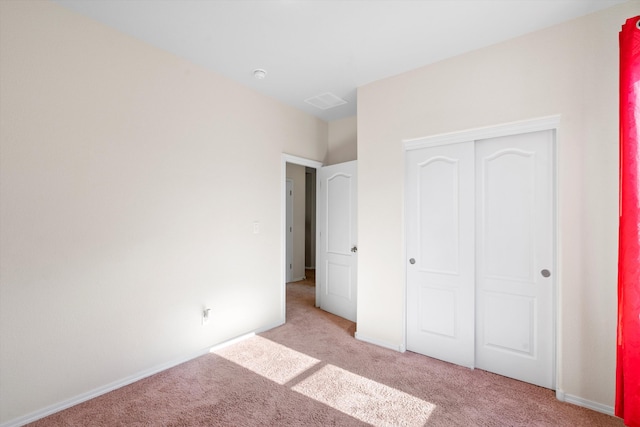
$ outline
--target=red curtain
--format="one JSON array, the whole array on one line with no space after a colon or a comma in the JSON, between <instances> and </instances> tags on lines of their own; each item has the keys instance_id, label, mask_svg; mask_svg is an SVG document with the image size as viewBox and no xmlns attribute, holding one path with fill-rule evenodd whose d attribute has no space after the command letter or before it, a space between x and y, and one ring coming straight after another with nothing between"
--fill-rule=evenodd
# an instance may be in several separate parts
<instances>
[{"instance_id":1,"label":"red curtain","mask_svg":"<svg viewBox=\"0 0 640 427\"><path fill-rule=\"evenodd\" d=\"M615 414L623 419L626 425L632 427L640 427L640 146L638 140L638 128L640 124L640 16L626 20L619 35L620 49L620 215L619 238L618 291L618 314L616 392Z\"/></svg>"}]
</instances>

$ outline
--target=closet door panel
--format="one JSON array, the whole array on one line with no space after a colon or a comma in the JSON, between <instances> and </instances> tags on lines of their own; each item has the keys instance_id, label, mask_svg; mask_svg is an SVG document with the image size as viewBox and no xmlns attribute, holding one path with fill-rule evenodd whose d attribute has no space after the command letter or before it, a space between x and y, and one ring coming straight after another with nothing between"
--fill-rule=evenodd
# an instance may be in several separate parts
<instances>
[{"instance_id":1,"label":"closet door panel","mask_svg":"<svg viewBox=\"0 0 640 427\"><path fill-rule=\"evenodd\" d=\"M552 150L553 135L551 130L477 141L476 149L476 367L549 388L554 388L553 367L553 278L543 276L543 270L552 272L553 247L552 212L553 191Z\"/></svg>"},{"instance_id":2,"label":"closet door panel","mask_svg":"<svg viewBox=\"0 0 640 427\"><path fill-rule=\"evenodd\" d=\"M474 356L474 283L473 236L474 232L473 195L474 165L473 142L413 150L407 153L407 299L407 349L457 364L472 367Z\"/></svg>"}]
</instances>

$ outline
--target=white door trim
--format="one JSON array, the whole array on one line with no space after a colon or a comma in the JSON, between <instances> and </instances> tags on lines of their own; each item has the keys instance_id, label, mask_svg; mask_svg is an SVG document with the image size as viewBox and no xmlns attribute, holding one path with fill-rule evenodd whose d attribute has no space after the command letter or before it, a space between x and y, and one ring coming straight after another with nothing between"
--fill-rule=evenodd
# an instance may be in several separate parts
<instances>
[{"instance_id":1,"label":"white door trim","mask_svg":"<svg viewBox=\"0 0 640 427\"><path fill-rule=\"evenodd\" d=\"M558 260L559 249L561 244L558 226L559 210L558 190L559 186L559 180L558 166L560 115L553 115L533 119L511 122L499 125L474 128L461 131L440 134L429 136L402 140L404 151L404 158L406 163L406 151L442 145L454 144L458 143L546 130L553 130L555 135L554 141L552 166L553 172L553 194L552 198L553 208L553 258L552 267L555 272L553 287L553 320L554 324L552 341L554 345L552 363L552 369L554 373L554 386L557 391L562 387L558 366L560 366L561 348L559 340L560 334L560 310L561 266ZM407 272L405 266L404 333L404 339L403 348L407 347ZM407 243L406 232L407 212L404 211L403 236L404 265L406 266ZM405 162L405 186L406 182L407 167Z\"/></svg>"},{"instance_id":2,"label":"white door trim","mask_svg":"<svg viewBox=\"0 0 640 427\"><path fill-rule=\"evenodd\" d=\"M317 169L321 168L324 165L320 162L284 153L281 156L281 218L281 259L280 263L281 267L281 293L280 297L281 303L281 323L285 323L286 319L286 258L286 184L286 164L289 163Z\"/></svg>"},{"instance_id":3,"label":"white door trim","mask_svg":"<svg viewBox=\"0 0 640 427\"><path fill-rule=\"evenodd\" d=\"M458 143L519 134L530 132L546 130L557 130L560 122L560 115L554 115L534 119L512 122L494 126L475 128L457 132L446 133L430 136L403 140L404 147L405 151L435 146Z\"/></svg>"}]
</instances>

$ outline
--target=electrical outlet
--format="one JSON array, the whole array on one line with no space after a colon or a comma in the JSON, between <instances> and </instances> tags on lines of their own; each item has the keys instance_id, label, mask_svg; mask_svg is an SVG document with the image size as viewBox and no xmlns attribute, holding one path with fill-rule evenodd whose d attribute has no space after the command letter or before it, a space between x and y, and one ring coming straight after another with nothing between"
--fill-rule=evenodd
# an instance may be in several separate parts
<instances>
[{"instance_id":1,"label":"electrical outlet","mask_svg":"<svg viewBox=\"0 0 640 427\"><path fill-rule=\"evenodd\" d=\"M204 325L208 323L210 319L210 316L211 308L204 308L202 314L202 325Z\"/></svg>"}]
</instances>

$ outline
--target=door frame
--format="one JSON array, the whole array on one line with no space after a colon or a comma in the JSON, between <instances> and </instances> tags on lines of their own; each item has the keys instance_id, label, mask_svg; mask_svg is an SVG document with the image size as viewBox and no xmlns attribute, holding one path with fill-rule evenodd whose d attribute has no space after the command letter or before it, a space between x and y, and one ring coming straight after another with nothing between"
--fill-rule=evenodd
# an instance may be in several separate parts
<instances>
[{"instance_id":1,"label":"door frame","mask_svg":"<svg viewBox=\"0 0 640 427\"><path fill-rule=\"evenodd\" d=\"M552 355L552 368L555 390L559 389L558 366L561 355L559 339L560 335L560 324L559 320L560 308L561 267L558 261L558 250L560 246L558 224L558 187L558 171L559 135L560 115L554 115L526 120L511 122L499 125L476 128L424 137L403 140L405 177L405 187L407 176L406 153L411 150L424 148L520 134L539 131L552 130L554 134L552 153L553 188L552 201L553 217L552 234L552 266L554 273L552 287L552 311L553 324L551 341L553 346ZM406 227L404 227L403 240L403 246L405 262L405 294L403 312L404 316L403 348L406 348L407 340L407 291L408 287L406 265L407 242ZM404 225L407 221L407 212L404 212Z\"/></svg>"},{"instance_id":2,"label":"door frame","mask_svg":"<svg viewBox=\"0 0 640 427\"><path fill-rule=\"evenodd\" d=\"M281 263L281 286L280 290L281 310L281 323L286 323L286 264L287 260L286 253L286 246L287 240L286 227L286 167L287 163L313 168L317 170L323 166L322 162L317 161L284 153L281 156L281 210Z\"/></svg>"}]
</instances>

